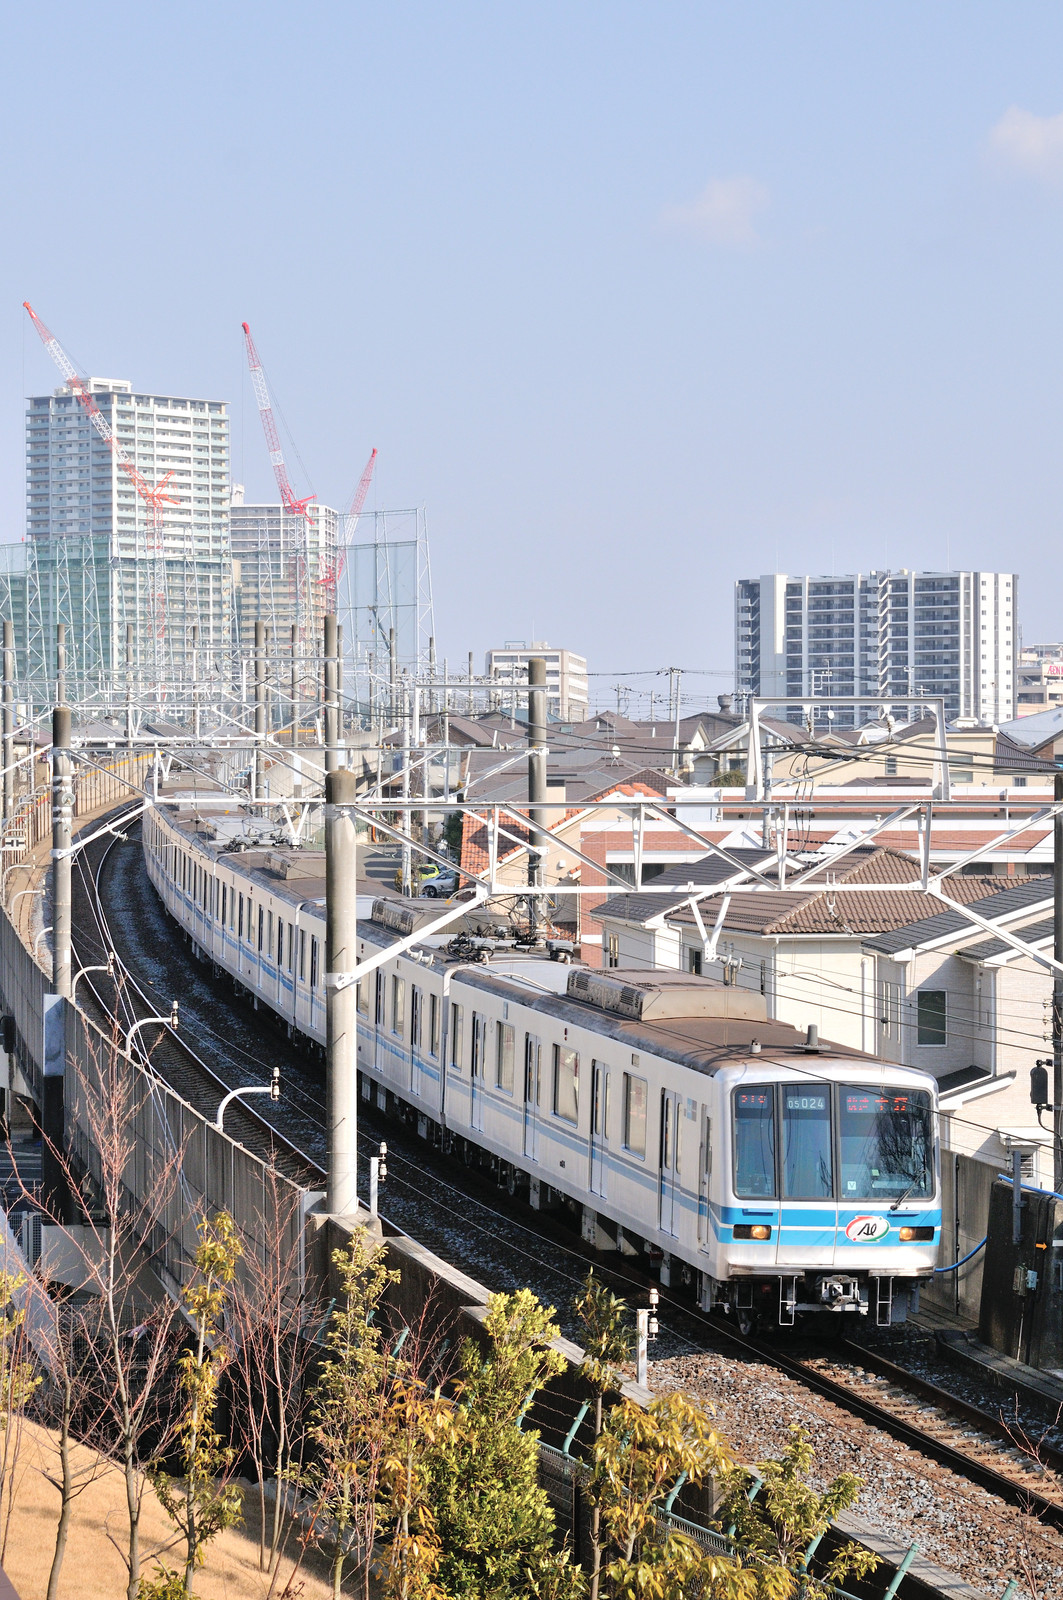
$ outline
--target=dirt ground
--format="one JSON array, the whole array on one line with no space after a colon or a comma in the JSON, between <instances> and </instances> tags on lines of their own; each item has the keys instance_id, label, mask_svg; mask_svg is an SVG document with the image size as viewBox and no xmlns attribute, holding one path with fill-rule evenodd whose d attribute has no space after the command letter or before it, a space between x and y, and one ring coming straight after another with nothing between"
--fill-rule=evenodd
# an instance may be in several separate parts
<instances>
[{"instance_id":1,"label":"dirt ground","mask_svg":"<svg viewBox=\"0 0 1063 1600\"><path fill-rule=\"evenodd\" d=\"M48 1431L26 1423L18 1463L14 1509L2 1567L22 1600L44 1600L53 1551L59 1504L58 1494L44 1476L58 1473L57 1455ZM119 1471L108 1464L77 1500L61 1577L60 1600L124 1600L126 1571L109 1535L122 1544L126 1528L124 1481ZM194 1592L204 1600L263 1600L269 1581L258 1569L257 1494L246 1495L244 1526L224 1532L209 1547L206 1564L196 1576ZM153 1569L152 1557L172 1540L172 1528L149 1488L146 1493L140 1534L145 1575ZM301 1600L327 1600L331 1593L321 1560L305 1560L290 1592ZM90 1452L76 1445L77 1469L88 1468L94 1459ZM275 1595L282 1590L295 1561L285 1561ZM179 1552L170 1548L169 1565L179 1566Z\"/></svg>"}]
</instances>

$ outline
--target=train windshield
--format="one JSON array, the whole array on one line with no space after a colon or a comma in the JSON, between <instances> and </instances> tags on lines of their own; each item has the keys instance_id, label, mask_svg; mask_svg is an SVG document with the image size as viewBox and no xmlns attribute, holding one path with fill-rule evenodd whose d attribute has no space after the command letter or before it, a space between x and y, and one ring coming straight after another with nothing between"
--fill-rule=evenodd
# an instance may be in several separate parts
<instances>
[{"instance_id":1,"label":"train windshield","mask_svg":"<svg viewBox=\"0 0 1063 1600\"><path fill-rule=\"evenodd\" d=\"M735 1194L747 1198L774 1198L776 1191L775 1166L775 1131L774 1088L767 1086L735 1090L734 1097L735 1154Z\"/></svg>"},{"instance_id":2,"label":"train windshield","mask_svg":"<svg viewBox=\"0 0 1063 1600\"><path fill-rule=\"evenodd\" d=\"M909 1090L878 1091L843 1085L840 1090L840 1127L841 1199L846 1200L888 1200L929 1198L933 1192L933 1156L930 1097L926 1092Z\"/></svg>"},{"instance_id":3,"label":"train windshield","mask_svg":"<svg viewBox=\"0 0 1063 1600\"><path fill-rule=\"evenodd\" d=\"M833 1193L833 1172L830 1094L829 1086L811 1087L785 1085L782 1090L783 1108L783 1193L786 1198L803 1199L831 1198Z\"/></svg>"}]
</instances>

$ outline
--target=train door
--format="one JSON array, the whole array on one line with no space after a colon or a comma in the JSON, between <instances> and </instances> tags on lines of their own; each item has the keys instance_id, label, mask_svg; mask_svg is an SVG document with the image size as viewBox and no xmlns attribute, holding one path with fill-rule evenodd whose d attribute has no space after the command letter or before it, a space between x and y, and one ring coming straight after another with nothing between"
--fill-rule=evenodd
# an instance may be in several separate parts
<instances>
[{"instance_id":1,"label":"train door","mask_svg":"<svg viewBox=\"0 0 1063 1600\"><path fill-rule=\"evenodd\" d=\"M607 1068L600 1062L592 1061L591 1125L590 1134L590 1192L604 1197L606 1193L605 1180L605 1170L607 1143L608 1096L609 1076Z\"/></svg>"},{"instance_id":2,"label":"train door","mask_svg":"<svg viewBox=\"0 0 1063 1600\"><path fill-rule=\"evenodd\" d=\"M471 1127L478 1131L483 1131L483 1109L487 1020L485 1015L473 1012L471 1067Z\"/></svg>"},{"instance_id":3,"label":"train door","mask_svg":"<svg viewBox=\"0 0 1063 1600\"><path fill-rule=\"evenodd\" d=\"M712 1114L703 1106L702 1111L702 1129L699 1153L698 1210L698 1237L699 1245L704 1248L710 1247L713 1241L713 1236L710 1221L710 1191L712 1171Z\"/></svg>"},{"instance_id":4,"label":"train door","mask_svg":"<svg viewBox=\"0 0 1063 1600\"><path fill-rule=\"evenodd\" d=\"M678 1236L681 1204L680 1151L683 1099L674 1092L664 1089L661 1096L660 1167L660 1231L673 1236Z\"/></svg>"},{"instance_id":5,"label":"train door","mask_svg":"<svg viewBox=\"0 0 1063 1600\"><path fill-rule=\"evenodd\" d=\"M541 1079L541 1040L532 1034L526 1034L525 1046L524 1100L523 1123L523 1150L526 1157L534 1161L538 1160L539 1114Z\"/></svg>"}]
</instances>

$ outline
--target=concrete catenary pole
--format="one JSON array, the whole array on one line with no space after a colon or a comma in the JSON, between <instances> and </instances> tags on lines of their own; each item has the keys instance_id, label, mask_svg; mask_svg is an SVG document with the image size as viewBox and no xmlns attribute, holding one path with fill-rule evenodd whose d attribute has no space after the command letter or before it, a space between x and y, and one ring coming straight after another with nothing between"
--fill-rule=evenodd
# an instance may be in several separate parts
<instances>
[{"instance_id":1,"label":"concrete catenary pole","mask_svg":"<svg viewBox=\"0 0 1063 1600\"><path fill-rule=\"evenodd\" d=\"M531 846L545 844L544 831L548 824L548 814L544 805L547 790L546 663L543 657L531 657L528 664L528 782L530 837ZM536 851L529 854L528 881L530 886L537 886L543 883L542 858ZM529 897L530 919L534 927L539 922L540 906L537 897Z\"/></svg>"},{"instance_id":2,"label":"concrete catenary pole","mask_svg":"<svg viewBox=\"0 0 1063 1600\"><path fill-rule=\"evenodd\" d=\"M264 747L266 734L265 661L266 637L266 625L261 621L256 621L254 637L254 749L252 799L260 800L264 799Z\"/></svg>"},{"instance_id":3,"label":"concrete catenary pole","mask_svg":"<svg viewBox=\"0 0 1063 1600\"><path fill-rule=\"evenodd\" d=\"M69 999L71 995L71 858L73 802L72 766L70 757L71 727L71 709L62 704L53 710L52 849L51 869L52 879L53 943L53 992Z\"/></svg>"},{"instance_id":4,"label":"concrete catenary pole","mask_svg":"<svg viewBox=\"0 0 1063 1600\"><path fill-rule=\"evenodd\" d=\"M1057 1194L1063 1192L1063 976L1057 968L1053 973L1052 1010L1054 1175L1054 1189ZM1056 962L1063 962L1063 815L1056 813L1053 824L1053 885L1054 895L1053 918L1053 952ZM1054 800L1057 805L1063 804L1063 772L1056 772L1054 779Z\"/></svg>"},{"instance_id":5,"label":"concrete catenary pole","mask_svg":"<svg viewBox=\"0 0 1063 1600\"><path fill-rule=\"evenodd\" d=\"M337 677L338 661L338 623L335 614L327 614L324 619L323 641L324 645L324 724L325 768L326 774L340 770L339 717L339 702Z\"/></svg>"},{"instance_id":6,"label":"concrete catenary pole","mask_svg":"<svg viewBox=\"0 0 1063 1600\"><path fill-rule=\"evenodd\" d=\"M66 638L66 624L58 623L56 629L56 705L67 705L66 669L67 665Z\"/></svg>"},{"instance_id":7,"label":"concrete catenary pole","mask_svg":"<svg viewBox=\"0 0 1063 1600\"><path fill-rule=\"evenodd\" d=\"M3 818L5 826L10 827L13 821L15 802L14 733L15 654L13 623L6 619L3 624L3 762L4 770L3 793Z\"/></svg>"},{"instance_id":8,"label":"concrete catenary pole","mask_svg":"<svg viewBox=\"0 0 1063 1600\"><path fill-rule=\"evenodd\" d=\"M357 775L348 769L328 771L325 781L326 933L325 972L327 1039L326 1079L328 1136L327 1211L336 1216L353 1216L357 1207L357 1003L355 982L345 976L354 970L357 959L357 878L356 823L350 807L357 798Z\"/></svg>"}]
</instances>

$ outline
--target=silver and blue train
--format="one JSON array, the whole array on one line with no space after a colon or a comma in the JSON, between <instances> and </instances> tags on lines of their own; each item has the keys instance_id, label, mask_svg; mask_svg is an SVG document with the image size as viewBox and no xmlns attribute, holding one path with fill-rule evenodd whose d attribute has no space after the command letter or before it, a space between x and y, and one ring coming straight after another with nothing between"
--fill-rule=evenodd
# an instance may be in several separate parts
<instances>
[{"instance_id":1,"label":"silver and blue train","mask_svg":"<svg viewBox=\"0 0 1063 1600\"><path fill-rule=\"evenodd\" d=\"M723 1309L741 1325L789 1325L808 1312L853 1313L884 1324L904 1320L935 1265L942 1228L934 1078L815 1038L768 1018L762 995L675 971L602 971L501 950L487 963L454 956L450 929L387 957L358 987L360 1091L463 1160L483 1165L535 1207L567 1206L577 1214L588 1243L659 1262L662 1283L690 1285L703 1308ZM284 1022L290 1034L323 1047L325 1038L325 930L322 858L281 847L233 849L246 820L233 813L211 821L158 808L146 814L142 839L150 880L201 956ZM359 900L359 958L389 950L439 913L439 905L367 897Z\"/></svg>"}]
</instances>

